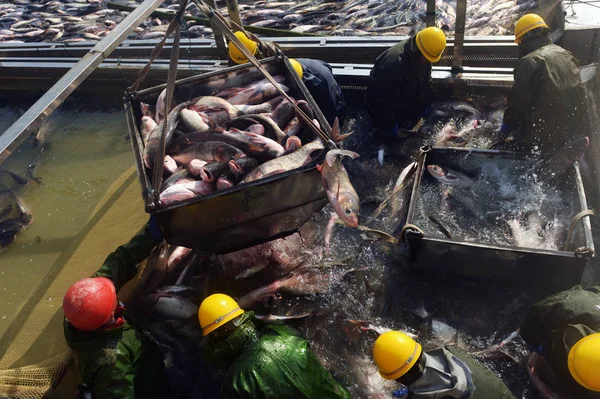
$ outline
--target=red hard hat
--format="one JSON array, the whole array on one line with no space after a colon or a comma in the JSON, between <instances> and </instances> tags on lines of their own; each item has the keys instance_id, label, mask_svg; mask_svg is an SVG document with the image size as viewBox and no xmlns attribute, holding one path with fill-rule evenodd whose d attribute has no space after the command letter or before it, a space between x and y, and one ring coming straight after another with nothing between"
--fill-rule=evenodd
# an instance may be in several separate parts
<instances>
[{"instance_id":1,"label":"red hard hat","mask_svg":"<svg viewBox=\"0 0 600 399\"><path fill-rule=\"evenodd\" d=\"M67 320L76 328L85 331L91 331L100 327L107 322L115 310L117 305L116 290L112 281L104 277L82 279L72 285L66 293L63 300L63 311Z\"/></svg>"}]
</instances>

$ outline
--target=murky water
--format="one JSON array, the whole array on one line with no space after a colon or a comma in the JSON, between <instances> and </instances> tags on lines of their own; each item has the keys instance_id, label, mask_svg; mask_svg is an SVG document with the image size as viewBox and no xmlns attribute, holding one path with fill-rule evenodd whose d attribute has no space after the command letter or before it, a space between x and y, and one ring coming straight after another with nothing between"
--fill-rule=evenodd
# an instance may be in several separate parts
<instances>
[{"instance_id":1,"label":"murky water","mask_svg":"<svg viewBox=\"0 0 600 399\"><path fill-rule=\"evenodd\" d=\"M23 176L28 176L28 165L35 163L34 174L41 182L31 181L28 185L14 189L33 213L33 223L16 237L16 241L0 254L0 339L19 314L20 309L35 295L38 288L51 270L59 270L66 260L63 256L77 244L72 241L85 225L106 190L116 178L132 165L131 147L128 141L124 115L116 105L114 110L101 112L63 109L56 111L47 127L45 145L34 147L31 140L26 141L0 168L10 170ZM13 108L0 108L0 131L4 131L18 116L19 111ZM63 298L47 298L60 308Z\"/></svg>"}]
</instances>

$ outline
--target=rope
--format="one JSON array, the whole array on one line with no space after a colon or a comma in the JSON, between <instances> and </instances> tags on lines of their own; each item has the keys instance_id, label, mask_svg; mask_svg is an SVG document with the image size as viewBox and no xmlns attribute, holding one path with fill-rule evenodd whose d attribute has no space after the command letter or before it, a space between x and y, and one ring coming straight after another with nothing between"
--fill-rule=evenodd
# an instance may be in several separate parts
<instances>
[{"instance_id":1,"label":"rope","mask_svg":"<svg viewBox=\"0 0 600 399\"><path fill-rule=\"evenodd\" d=\"M587 216L591 216L596 215L594 211L590 209L579 212L575 217L574 217L570 225L568 232L567 239L565 243L564 251L568 251L568 249L570 242L572 238L572 235L576 226L580 220Z\"/></svg>"},{"instance_id":2,"label":"rope","mask_svg":"<svg viewBox=\"0 0 600 399\"><path fill-rule=\"evenodd\" d=\"M399 238L400 241L404 241L405 237L406 231L411 230L412 230L418 233L422 236L426 235L425 234L424 231L417 226L413 224L405 224L402 229Z\"/></svg>"},{"instance_id":3,"label":"rope","mask_svg":"<svg viewBox=\"0 0 600 399\"><path fill-rule=\"evenodd\" d=\"M280 86L253 55L233 33L231 26L247 34L239 25L232 21L226 21L222 15L217 11L208 6L203 0L193 0L197 6L207 17L211 19L222 32L246 57L264 76L293 106L297 114L311 129L316 134L331 148L336 148L336 145L331 140L328 134L315 124L310 117L299 108L291 97L282 90ZM273 43L265 44L253 35L248 35L249 38L256 41L265 48L276 53L279 56L283 57L283 60L289 70L293 69L287 58L279 47ZM292 74L292 79L298 79L298 75Z\"/></svg>"}]
</instances>

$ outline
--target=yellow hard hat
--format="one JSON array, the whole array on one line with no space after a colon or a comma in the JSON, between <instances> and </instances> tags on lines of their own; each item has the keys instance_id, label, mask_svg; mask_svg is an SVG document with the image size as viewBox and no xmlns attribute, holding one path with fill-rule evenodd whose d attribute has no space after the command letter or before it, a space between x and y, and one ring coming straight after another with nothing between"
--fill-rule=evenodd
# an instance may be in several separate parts
<instances>
[{"instance_id":1,"label":"yellow hard hat","mask_svg":"<svg viewBox=\"0 0 600 399\"><path fill-rule=\"evenodd\" d=\"M385 379L390 380L398 379L408 372L417 361L422 352L422 348L420 344L415 341L406 334L398 331L391 331L380 335L374 344L373 353L374 360L379 370L380 375Z\"/></svg>"},{"instance_id":2,"label":"yellow hard hat","mask_svg":"<svg viewBox=\"0 0 600 399\"><path fill-rule=\"evenodd\" d=\"M299 77L301 80L303 76L303 68L301 64L295 59L289 59L290 62L295 71Z\"/></svg>"},{"instance_id":3,"label":"yellow hard hat","mask_svg":"<svg viewBox=\"0 0 600 399\"><path fill-rule=\"evenodd\" d=\"M600 392L600 333L596 333L585 337L577 342L571 349L568 356L568 367L571 375L578 383L587 389L593 391Z\"/></svg>"},{"instance_id":4,"label":"yellow hard hat","mask_svg":"<svg viewBox=\"0 0 600 399\"><path fill-rule=\"evenodd\" d=\"M207 336L211 332L238 316L244 313L235 300L229 296L224 294L214 294L204 299L199 308L198 314L200 325L203 331L203 336Z\"/></svg>"},{"instance_id":5,"label":"yellow hard hat","mask_svg":"<svg viewBox=\"0 0 600 399\"><path fill-rule=\"evenodd\" d=\"M521 42L521 37L528 32L534 29L542 27L548 28L548 26L543 19L543 18L536 14L526 14L519 19L516 23L515 28L515 43L520 44Z\"/></svg>"},{"instance_id":6,"label":"yellow hard hat","mask_svg":"<svg viewBox=\"0 0 600 399\"><path fill-rule=\"evenodd\" d=\"M426 59L433 63L439 61L446 46L446 37L443 31L436 27L429 27L417 32L416 39L417 47Z\"/></svg>"},{"instance_id":7,"label":"yellow hard hat","mask_svg":"<svg viewBox=\"0 0 600 399\"><path fill-rule=\"evenodd\" d=\"M258 43L248 38L245 33L241 31L234 32L234 34L250 52L255 56L258 48ZM242 64L248 62L247 58L239 49L236 45L231 42L229 44L228 50L230 58L237 64Z\"/></svg>"}]
</instances>

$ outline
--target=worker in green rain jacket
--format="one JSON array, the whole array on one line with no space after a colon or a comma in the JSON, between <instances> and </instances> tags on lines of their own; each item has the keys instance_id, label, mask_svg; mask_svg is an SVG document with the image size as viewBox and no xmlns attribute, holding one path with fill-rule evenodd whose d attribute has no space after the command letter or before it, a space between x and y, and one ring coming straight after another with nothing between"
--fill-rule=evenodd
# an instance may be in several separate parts
<instances>
[{"instance_id":1,"label":"worker in green rain jacket","mask_svg":"<svg viewBox=\"0 0 600 399\"><path fill-rule=\"evenodd\" d=\"M90 278L82 279L71 286L65 295L63 302L63 310L65 315L64 330L66 340L73 353L77 367L86 386L80 389L80 394L91 392L94 399L109 398L122 399L145 398L173 398L167 379L163 359L156 344L147 337L140 328L132 324L123 305L117 301L117 292L128 281L136 275L138 263L147 258L154 247L162 241L162 235L156 221L152 218L146 227L127 243L108 256L101 268Z\"/></svg>"},{"instance_id":2,"label":"worker in green rain jacket","mask_svg":"<svg viewBox=\"0 0 600 399\"><path fill-rule=\"evenodd\" d=\"M431 89L431 78L432 64L439 61L446 46L446 36L440 28L429 27L419 31L416 35L398 43L384 52L377 58L371 71L367 88L366 99L367 107L376 125L382 129L385 137L404 137L398 132L399 128L411 130L423 115L434 98Z\"/></svg>"},{"instance_id":3,"label":"worker in green rain jacket","mask_svg":"<svg viewBox=\"0 0 600 399\"><path fill-rule=\"evenodd\" d=\"M214 294L204 300L199 309L199 320L204 336L208 336L209 340L205 348L207 357L215 365L227 371L221 390L222 398L253 398L292 399L309 398L313 399L350 398L349 392L335 381L331 374L322 366L310 350L308 342L295 331L280 322L266 324L252 316L251 312L244 312L232 298L223 294Z\"/></svg>"},{"instance_id":4,"label":"worker in green rain jacket","mask_svg":"<svg viewBox=\"0 0 600 399\"><path fill-rule=\"evenodd\" d=\"M408 393L408 398L431 399L453 398L460 399L476 398L485 399L516 399L502 381L502 380L478 363L465 352L454 346L446 346L433 350L423 351L421 345L404 333L397 331L389 331L379 336L374 344L373 353L374 360L382 377L388 380L395 380L405 386L404 391L400 390L393 395L398 397Z\"/></svg>"},{"instance_id":5,"label":"worker in green rain jacket","mask_svg":"<svg viewBox=\"0 0 600 399\"><path fill-rule=\"evenodd\" d=\"M515 144L522 149L538 149L546 151L555 151L571 140L589 135L590 122L585 92L581 82L578 60L568 51L552 43L549 34L550 30L542 18L535 14L527 14L518 20L515 27L515 42L518 43L519 61L514 71L514 83L507 97L507 107L504 115L501 133L507 138L512 135L516 140Z\"/></svg>"},{"instance_id":6,"label":"worker in green rain jacket","mask_svg":"<svg viewBox=\"0 0 600 399\"><path fill-rule=\"evenodd\" d=\"M520 332L523 339L539 359L535 372L535 377L555 391L576 399L600 398L600 285L585 289L578 285L571 289L553 295L535 304L528 313L522 324Z\"/></svg>"}]
</instances>

